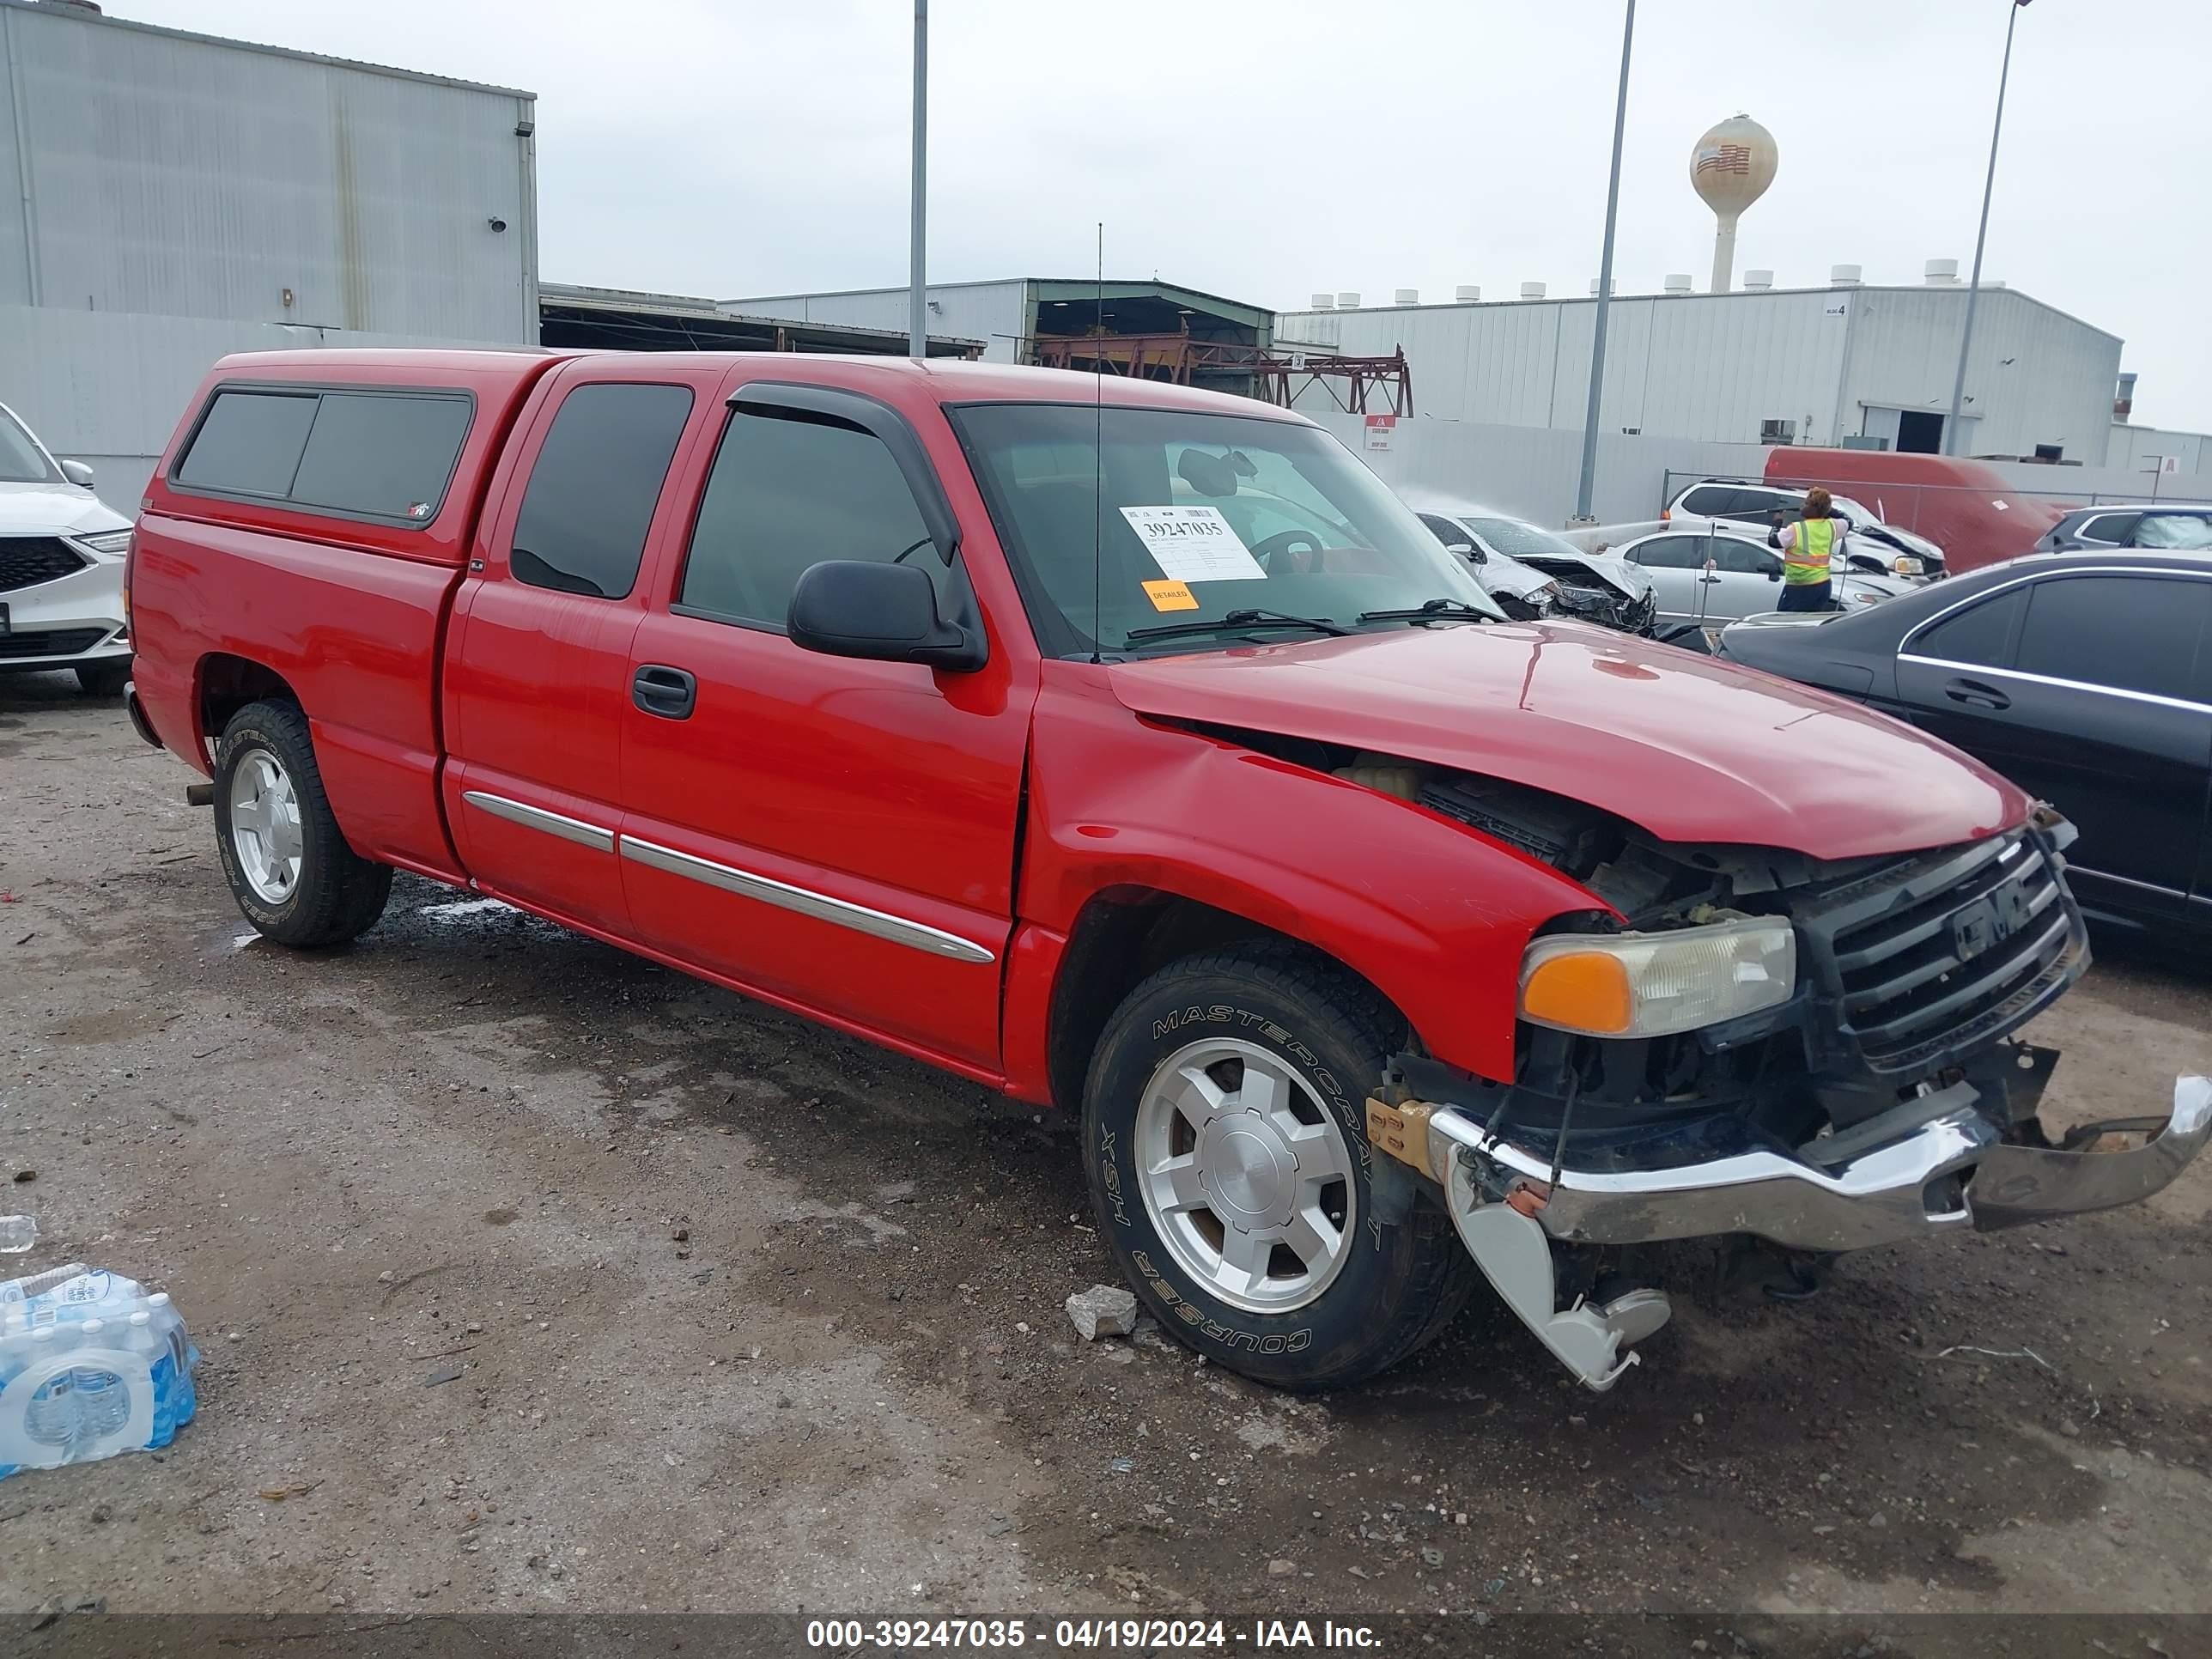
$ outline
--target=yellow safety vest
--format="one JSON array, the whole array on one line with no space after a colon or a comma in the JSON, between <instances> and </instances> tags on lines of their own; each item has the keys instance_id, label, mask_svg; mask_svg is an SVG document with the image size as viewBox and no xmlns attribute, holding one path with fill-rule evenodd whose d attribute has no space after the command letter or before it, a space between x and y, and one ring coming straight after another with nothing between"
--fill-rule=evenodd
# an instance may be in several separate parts
<instances>
[{"instance_id":1,"label":"yellow safety vest","mask_svg":"<svg viewBox=\"0 0 2212 1659\"><path fill-rule=\"evenodd\" d=\"M1831 580L1831 559L1838 529L1832 518L1802 519L1796 526L1795 544L1785 550L1785 583L1791 586L1811 585Z\"/></svg>"}]
</instances>

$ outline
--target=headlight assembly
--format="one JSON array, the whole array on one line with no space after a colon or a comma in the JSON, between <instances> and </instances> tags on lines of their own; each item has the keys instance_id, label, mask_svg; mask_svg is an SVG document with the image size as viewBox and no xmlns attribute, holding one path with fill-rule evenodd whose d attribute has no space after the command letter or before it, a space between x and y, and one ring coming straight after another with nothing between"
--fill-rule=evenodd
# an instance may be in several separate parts
<instances>
[{"instance_id":1,"label":"headlight assembly","mask_svg":"<svg viewBox=\"0 0 2212 1659\"><path fill-rule=\"evenodd\" d=\"M1785 919L1752 918L1662 933L1547 937L1532 942L1524 956L1520 996L1520 1015L1533 1023L1572 1032L1613 1037L1645 1037L1675 1034L1742 1017L1786 1002L1795 991L1795 932Z\"/></svg>"}]
</instances>

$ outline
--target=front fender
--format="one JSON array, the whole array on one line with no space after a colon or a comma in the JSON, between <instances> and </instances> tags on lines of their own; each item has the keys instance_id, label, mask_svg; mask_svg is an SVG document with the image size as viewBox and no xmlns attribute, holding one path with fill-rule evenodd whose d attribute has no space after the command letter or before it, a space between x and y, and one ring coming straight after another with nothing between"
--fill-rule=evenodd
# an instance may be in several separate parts
<instances>
[{"instance_id":1,"label":"front fender","mask_svg":"<svg viewBox=\"0 0 2212 1659\"><path fill-rule=\"evenodd\" d=\"M1019 913L1023 920L1066 934L1088 899L1110 888L1152 888L1238 915L1325 951L1369 980L1407 1016L1431 1054L1486 1079L1511 1080L1520 961L1532 933L1556 915L1611 908L1561 872L1414 804L1224 741L1135 716L1085 675L1050 675L1037 705Z\"/></svg>"}]
</instances>

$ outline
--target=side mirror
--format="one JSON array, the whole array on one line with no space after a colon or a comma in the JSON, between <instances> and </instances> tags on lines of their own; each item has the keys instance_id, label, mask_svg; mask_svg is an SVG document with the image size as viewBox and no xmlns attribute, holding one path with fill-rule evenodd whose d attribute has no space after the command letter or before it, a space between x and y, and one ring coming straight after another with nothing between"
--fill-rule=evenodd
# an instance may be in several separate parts
<instances>
[{"instance_id":1,"label":"side mirror","mask_svg":"<svg viewBox=\"0 0 2212 1659\"><path fill-rule=\"evenodd\" d=\"M61 471L69 483L88 490L94 489L94 475L92 468L82 462L70 459L62 459L58 463Z\"/></svg>"},{"instance_id":2,"label":"side mirror","mask_svg":"<svg viewBox=\"0 0 2212 1659\"><path fill-rule=\"evenodd\" d=\"M1486 562L1486 555L1472 543L1460 542L1447 544L1446 551L1465 558L1474 564L1480 565Z\"/></svg>"},{"instance_id":3,"label":"side mirror","mask_svg":"<svg viewBox=\"0 0 2212 1659\"><path fill-rule=\"evenodd\" d=\"M951 672L974 672L988 661L988 643L981 632L944 619L938 611L934 588L926 571L913 566L844 560L815 563L800 574L786 617L788 636L800 647L825 654L860 659L916 663Z\"/></svg>"}]
</instances>

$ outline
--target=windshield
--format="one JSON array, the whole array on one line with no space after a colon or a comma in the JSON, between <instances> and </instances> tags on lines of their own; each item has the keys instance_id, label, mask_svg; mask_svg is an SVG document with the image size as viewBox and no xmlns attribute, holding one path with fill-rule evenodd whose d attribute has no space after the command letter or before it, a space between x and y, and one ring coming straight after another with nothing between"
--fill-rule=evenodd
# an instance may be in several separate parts
<instances>
[{"instance_id":1,"label":"windshield","mask_svg":"<svg viewBox=\"0 0 2212 1659\"><path fill-rule=\"evenodd\" d=\"M4 409L0 409L0 483L41 483L53 481L55 475L40 448L27 429Z\"/></svg>"},{"instance_id":2,"label":"windshield","mask_svg":"<svg viewBox=\"0 0 2212 1659\"><path fill-rule=\"evenodd\" d=\"M1492 549L1510 557L1583 557L1581 550L1558 535L1520 521L1498 518L1469 518L1465 521Z\"/></svg>"},{"instance_id":3,"label":"windshield","mask_svg":"<svg viewBox=\"0 0 2212 1659\"><path fill-rule=\"evenodd\" d=\"M1175 642L1130 636L1162 625L1213 622L1251 611L1314 619L1350 630L1365 612L1420 607L1435 599L1504 619L1472 574L1348 450L1317 428L1283 421L1168 410L1055 404L974 405L949 410L983 487L1043 648L1057 655L1127 652L1236 642L1235 627ZM1270 625L1268 637L1296 637L1296 626Z\"/></svg>"}]
</instances>

